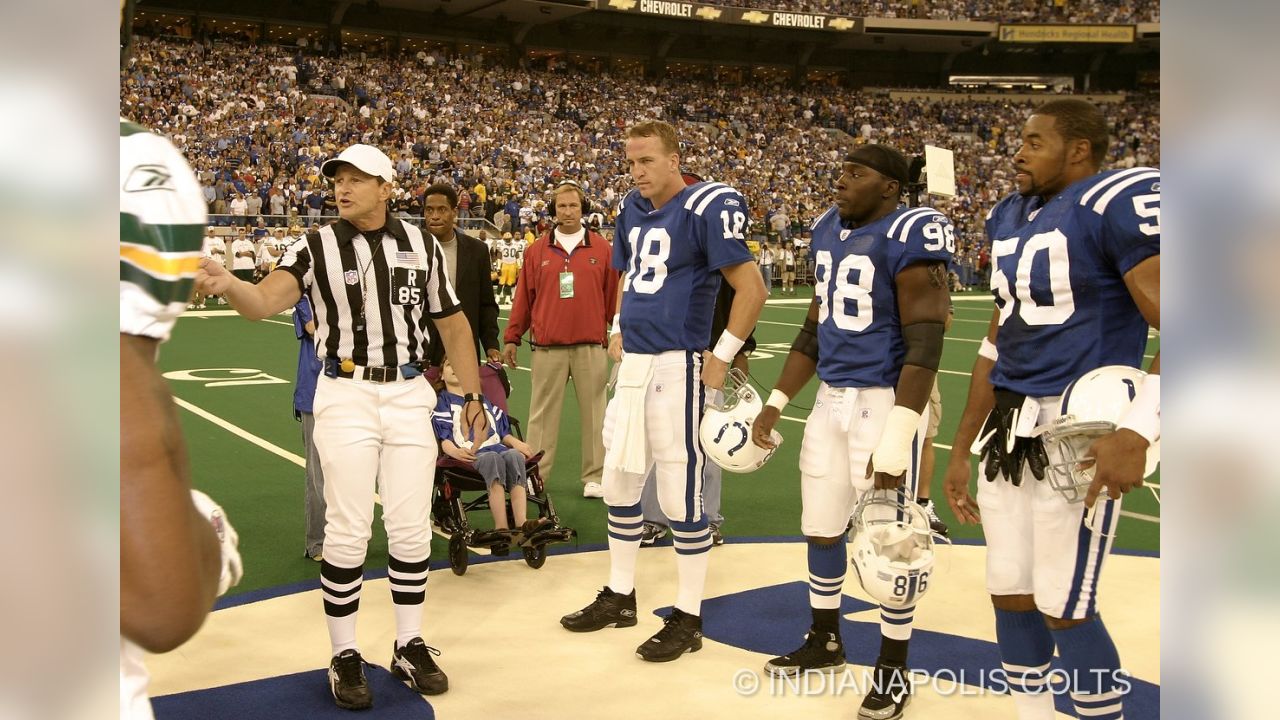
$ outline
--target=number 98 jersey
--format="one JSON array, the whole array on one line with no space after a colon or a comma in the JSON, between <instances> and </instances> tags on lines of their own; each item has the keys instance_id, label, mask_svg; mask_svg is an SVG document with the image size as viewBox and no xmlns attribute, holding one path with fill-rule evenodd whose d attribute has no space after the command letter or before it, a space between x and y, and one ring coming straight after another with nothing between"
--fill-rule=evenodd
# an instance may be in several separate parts
<instances>
[{"instance_id":1,"label":"number 98 jersey","mask_svg":"<svg viewBox=\"0 0 1280 720\"><path fill-rule=\"evenodd\" d=\"M623 273L621 323L625 352L655 354L675 350L701 351L708 347L716 295L721 281L719 269L754 261L745 242L749 213L743 196L724 183L703 182L688 186L657 210L635 190L624 196L616 222L612 266Z\"/></svg>"},{"instance_id":2,"label":"number 98 jersey","mask_svg":"<svg viewBox=\"0 0 1280 720\"><path fill-rule=\"evenodd\" d=\"M1145 260L1160 253L1160 172L1144 167L1099 173L1073 184L1045 204L1040 198L1011 194L995 206L987 216L986 233L991 242L992 290L1000 313L996 344L1000 356L989 377L994 386L1032 397L1058 396L1074 379L1091 370L1108 365L1141 366L1149 328L1124 283L1124 275Z\"/></svg>"},{"instance_id":3,"label":"number 98 jersey","mask_svg":"<svg viewBox=\"0 0 1280 720\"><path fill-rule=\"evenodd\" d=\"M899 208L882 218L859 228L846 228L834 206L814 222L810 250L815 262L815 297L818 303L819 379L833 387L896 387L906 354L901 332L896 281L897 274L914 263L935 261L948 264L955 248L954 228L948 218L932 208Z\"/></svg>"}]
</instances>

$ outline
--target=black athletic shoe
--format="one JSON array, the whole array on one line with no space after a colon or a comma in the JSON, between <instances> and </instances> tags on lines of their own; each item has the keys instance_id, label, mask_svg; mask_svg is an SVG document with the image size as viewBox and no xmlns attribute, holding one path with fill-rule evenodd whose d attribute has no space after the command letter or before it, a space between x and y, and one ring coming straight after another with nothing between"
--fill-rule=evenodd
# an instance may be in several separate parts
<instances>
[{"instance_id":1,"label":"black athletic shoe","mask_svg":"<svg viewBox=\"0 0 1280 720\"><path fill-rule=\"evenodd\" d=\"M668 530L667 526L647 521L643 523L640 543L642 547L648 547L654 545L657 541L666 536Z\"/></svg>"},{"instance_id":2,"label":"black athletic shoe","mask_svg":"<svg viewBox=\"0 0 1280 720\"><path fill-rule=\"evenodd\" d=\"M945 538L949 538L949 527L940 518L937 513L935 504L930 500L919 501L921 506L929 520L932 532Z\"/></svg>"},{"instance_id":3,"label":"black athletic shoe","mask_svg":"<svg viewBox=\"0 0 1280 720\"><path fill-rule=\"evenodd\" d=\"M606 586L597 595L596 600L584 608L561 618L561 625L572 632L590 632L612 626L618 628L630 627L636 625L636 602L634 589L630 594L622 595L614 592Z\"/></svg>"},{"instance_id":4,"label":"black athletic shoe","mask_svg":"<svg viewBox=\"0 0 1280 720\"><path fill-rule=\"evenodd\" d=\"M879 660L875 668L873 685L863 701L858 714L859 720L897 720L903 717L904 710L910 699L911 681L904 666Z\"/></svg>"},{"instance_id":5,"label":"black athletic shoe","mask_svg":"<svg viewBox=\"0 0 1280 720\"><path fill-rule=\"evenodd\" d=\"M807 633L803 645L796 650L783 656L774 658L766 663L764 671L774 676L793 676L811 671L837 671L845 667L846 661L841 636L837 633L821 631L814 628Z\"/></svg>"},{"instance_id":6,"label":"black athletic shoe","mask_svg":"<svg viewBox=\"0 0 1280 720\"><path fill-rule=\"evenodd\" d=\"M422 694L431 695L442 694L448 690L448 678L436 663L433 657L441 654L439 650L426 645L422 638L415 638L404 646L393 649L391 668L392 674L403 681L412 689Z\"/></svg>"},{"instance_id":7,"label":"black athletic shoe","mask_svg":"<svg viewBox=\"0 0 1280 720\"><path fill-rule=\"evenodd\" d=\"M651 662L670 662L689 652L696 652L702 648L702 617L688 614L678 609L673 609L671 615L664 619L664 627L648 640L637 648L636 655L643 660Z\"/></svg>"},{"instance_id":8,"label":"black athletic shoe","mask_svg":"<svg viewBox=\"0 0 1280 720\"><path fill-rule=\"evenodd\" d=\"M371 692L363 669L364 661L356 649L347 649L332 658L328 674L330 688L336 704L342 709L359 710L371 708L373 704Z\"/></svg>"},{"instance_id":9,"label":"black athletic shoe","mask_svg":"<svg viewBox=\"0 0 1280 720\"><path fill-rule=\"evenodd\" d=\"M721 528L721 523L709 523L709 528L713 547L724 545L724 537Z\"/></svg>"}]
</instances>

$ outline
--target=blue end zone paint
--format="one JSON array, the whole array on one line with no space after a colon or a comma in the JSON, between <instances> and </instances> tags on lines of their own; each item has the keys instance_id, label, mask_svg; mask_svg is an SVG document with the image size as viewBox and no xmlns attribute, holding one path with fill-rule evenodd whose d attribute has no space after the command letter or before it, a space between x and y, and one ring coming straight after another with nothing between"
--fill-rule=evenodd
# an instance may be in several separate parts
<instances>
[{"instance_id":1,"label":"blue end zone paint","mask_svg":"<svg viewBox=\"0 0 1280 720\"><path fill-rule=\"evenodd\" d=\"M706 638L728 645L769 656L780 656L797 649L811 624L808 606L808 585L803 582L792 582L703 600L703 633ZM1001 663L998 646L992 642L918 629L912 635L909 665L917 674L924 673L948 682L962 677L966 685L985 687L1000 692L1007 691L1003 678L989 676ZM848 620L844 615L877 610L877 606L845 595L841 605L841 630L848 662L873 667L877 658L881 637L878 612L867 616L867 621ZM1160 718L1159 685L1130 677L1132 689L1124 699L1125 716L1135 719ZM1055 697L1057 710L1068 715L1075 714L1069 695L1064 693ZM1061 665L1055 657L1053 664L1059 682L1063 676ZM666 607L654 612L660 616L669 615L671 608Z\"/></svg>"},{"instance_id":2,"label":"blue end zone paint","mask_svg":"<svg viewBox=\"0 0 1280 720\"><path fill-rule=\"evenodd\" d=\"M317 579L256 590L219 598L214 607L215 611L298 593L314 590L320 588L318 576L319 567L318 563L316 567ZM744 537L726 538L726 544L767 544L804 542L804 536L771 536L767 537ZM575 546L559 545L549 548L548 555L555 556L586 552L604 551L608 549L607 544L585 544ZM469 567L496 562L523 562L522 556L514 554L505 558L471 555ZM1160 557L1158 552L1150 551L1119 549L1113 548L1112 554L1156 558ZM375 580L387 577L386 567L365 570L364 580ZM977 546L986 545L981 539L955 539L951 544ZM431 572L449 568L447 560L439 559L430 563ZM671 537L657 540L655 547L671 546ZM538 572L547 572L546 567Z\"/></svg>"},{"instance_id":3,"label":"blue end zone paint","mask_svg":"<svg viewBox=\"0 0 1280 720\"><path fill-rule=\"evenodd\" d=\"M241 720L279 720L287 718L350 720L353 716L350 711L337 708L330 693L326 670L314 670L243 683L158 697L151 700L156 720L224 720L229 717ZM413 691L380 666L367 665L365 671L373 696L373 711L380 720L435 720L434 710L424 697Z\"/></svg>"}]
</instances>

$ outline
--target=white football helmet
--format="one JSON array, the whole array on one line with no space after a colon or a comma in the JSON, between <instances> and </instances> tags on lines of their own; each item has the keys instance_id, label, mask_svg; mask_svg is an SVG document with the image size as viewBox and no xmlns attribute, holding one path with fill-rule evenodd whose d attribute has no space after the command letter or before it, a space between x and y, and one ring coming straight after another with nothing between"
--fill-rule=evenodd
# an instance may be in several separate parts
<instances>
[{"instance_id":1,"label":"white football helmet","mask_svg":"<svg viewBox=\"0 0 1280 720\"><path fill-rule=\"evenodd\" d=\"M1046 474L1051 487L1071 503L1083 502L1093 478L1093 465L1083 468L1078 467L1090 445L1097 439L1114 431L1133 400L1146 375L1144 371L1128 366L1113 365L1099 368L1086 373L1068 386L1062 396L1059 416L1047 425L1038 428L1050 460ZM1148 447L1144 477L1154 474L1159 462L1159 439Z\"/></svg>"},{"instance_id":2,"label":"white football helmet","mask_svg":"<svg viewBox=\"0 0 1280 720\"><path fill-rule=\"evenodd\" d=\"M758 446L751 439L752 424L764 406L757 391L748 383L744 374L739 369L731 369L726 376L723 389L724 399L719 405L708 405L700 425L700 437L703 448L709 458L722 468L737 473L748 473L760 468L768 461L782 441L781 435L775 430L771 435L776 447L769 450Z\"/></svg>"},{"instance_id":3,"label":"white football helmet","mask_svg":"<svg viewBox=\"0 0 1280 720\"><path fill-rule=\"evenodd\" d=\"M882 606L899 609L913 607L928 589L935 563L934 537L928 517L923 508L898 490L883 490L871 489L864 493L853 513L851 563L864 590Z\"/></svg>"}]
</instances>

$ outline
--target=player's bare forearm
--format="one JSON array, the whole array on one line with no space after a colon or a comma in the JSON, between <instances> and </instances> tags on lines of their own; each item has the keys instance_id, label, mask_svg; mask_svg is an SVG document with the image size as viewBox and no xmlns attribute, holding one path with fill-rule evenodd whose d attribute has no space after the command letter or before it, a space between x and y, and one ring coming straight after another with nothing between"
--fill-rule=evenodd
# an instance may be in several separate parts
<instances>
[{"instance_id":1,"label":"player's bare forearm","mask_svg":"<svg viewBox=\"0 0 1280 720\"><path fill-rule=\"evenodd\" d=\"M784 362L784 366L774 388L785 394L790 398L794 398L807 384L815 376L817 363L807 355L793 350L789 352Z\"/></svg>"},{"instance_id":2,"label":"player's bare forearm","mask_svg":"<svg viewBox=\"0 0 1280 720\"><path fill-rule=\"evenodd\" d=\"M121 335L120 355L121 461L120 510L121 634L150 652L165 652L182 644L196 632L214 603L221 569L219 541L210 524L195 508L191 498L187 455L171 395L154 365L156 341L145 338Z\"/></svg>"},{"instance_id":3,"label":"player's bare forearm","mask_svg":"<svg viewBox=\"0 0 1280 720\"><path fill-rule=\"evenodd\" d=\"M721 269L724 279L734 288L734 294L725 331L740 339L746 339L754 330L760 314L764 306L767 294L759 268L753 261Z\"/></svg>"},{"instance_id":4,"label":"player's bare forearm","mask_svg":"<svg viewBox=\"0 0 1280 720\"><path fill-rule=\"evenodd\" d=\"M913 264L902 270L895 278L898 300L899 317L906 349L906 359L896 387L895 403L921 414L929 402L941 357L945 325L949 313L950 297L947 287L946 265L941 262L924 262Z\"/></svg>"},{"instance_id":5,"label":"player's bare forearm","mask_svg":"<svg viewBox=\"0 0 1280 720\"><path fill-rule=\"evenodd\" d=\"M785 359L783 369L774 387L791 398L795 397L816 373L818 345L816 334L813 330L816 326L819 313L818 299L815 297L811 302L806 317L806 323L793 343L793 348ZM799 346L806 347L806 352L796 350Z\"/></svg>"},{"instance_id":6,"label":"player's bare forearm","mask_svg":"<svg viewBox=\"0 0 1280 720\"><path fill-rule=\"evenodd\" d=\"M256 285L234 278L225 295L234 310L249 320L259 320L276 315L294 306L302 296L296 278L288 271L278 270L270 273Z\"/></svg>"},{"instance_id":7,"label":"player's bare forearm","mask_svg":"<svg viewBox=\"0 0 1280 720\"><path fill-rule=\"evenodd\" d=\"M460 310L442 318L432 318L444 345L446 355L450 360L464 393L481 393L478 367L481 360L476 356L475 341L469 322Z\"/></svg>"},{"instance_id":8,"label":"player's bare forearm","mask_svg":"<svg viewBox=\"0 0 1280 720\"><path fill-rule=\"evenodd\" d=\"M904 365L895 390L895 404L908 408L918 413L923 413L928 404L936 376L936 371L913 365Z\"/></svg>"}]
</instances>

